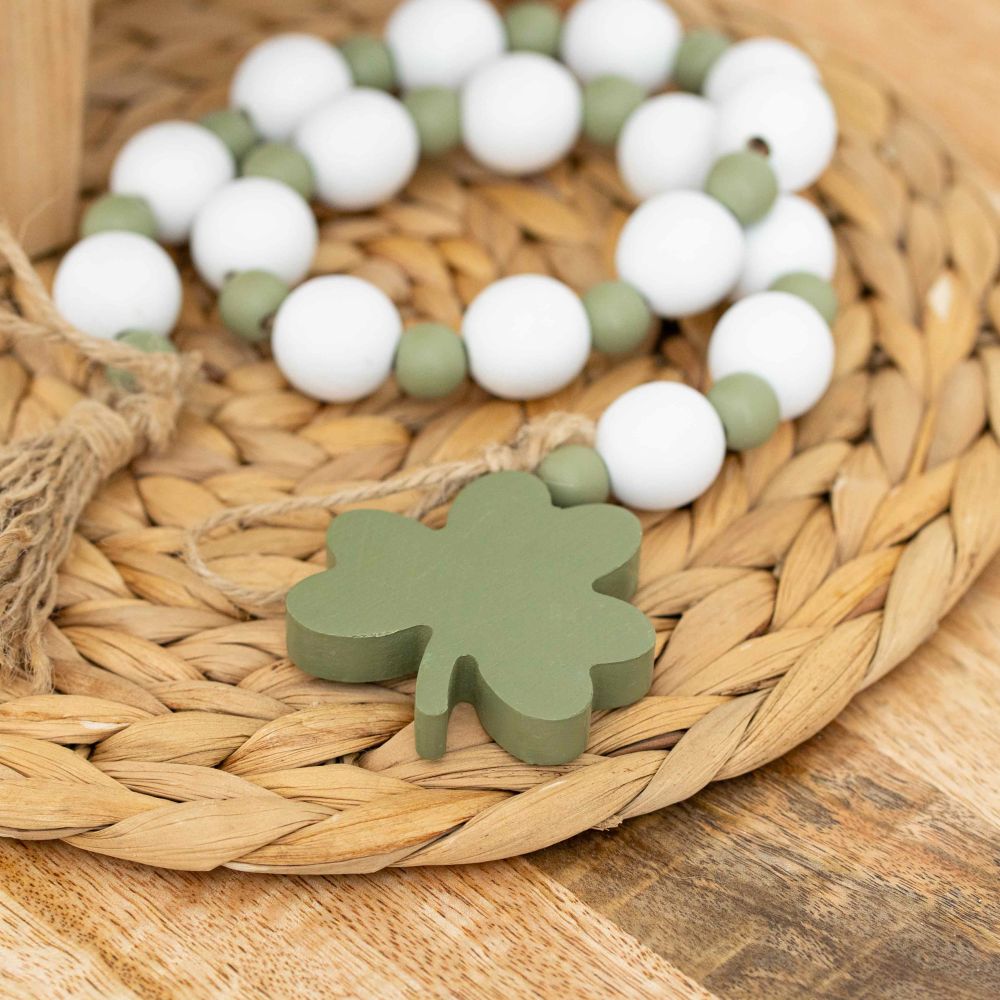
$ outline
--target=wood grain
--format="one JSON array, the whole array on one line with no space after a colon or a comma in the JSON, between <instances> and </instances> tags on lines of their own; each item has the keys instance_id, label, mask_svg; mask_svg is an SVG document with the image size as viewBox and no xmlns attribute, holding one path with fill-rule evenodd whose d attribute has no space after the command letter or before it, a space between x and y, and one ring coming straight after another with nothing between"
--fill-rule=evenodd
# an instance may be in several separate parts
<instances>
[{"instance_id":1,"label":"wood grain","mask_svg":"<svg viewBox=\"0 0 1000 1000\"><path fill-rule=\"evenodd\" d=\"M75 230L82 153L83 107L91 0L0 0L0 136L0 208L31 253L39 253L64 244Z\"/></svg>"},{"instance_id":2,"label":"wood grain","mask_svg":"<svg viewBox=\"0 0 1000 1000\"><path fill-rule=\"evenodd\" d=\"M998 878L1000 819L997 654L1000 642L1000 566L994 566L916 657L854 701L837 723L780 763L714 787L687 803L601 834L591 833L529 859L464 870L407 871L346 878L273 878L225 872L197 875L153 871L76 852L60 845L0 842L0 995L21 997L172 996L595 996L846 997L994 997L1000 994ZM991 95L1000 92L1000 9L993 0L842 0L748 0L748 4L795 19L803 29L882 69L1000 179L1000 135L994 127ZM224 41L231 2L218 5L217 34ZM139 72L116 83L122 97L144 82ZM169 23L176 5L164 2L161 17ZM111 65L115 54L98 49L97 59ZM178 20L175 45L186 43Z\"/></svg>"},{"instance_id":3,"label":"wood grain","mask_svg":"<svg viewBox=\"0 0 1000 1000\"><path fill-rule=\"evenodd\" d=\"M1000 845L996 830L937 789L836 724L779 762L736 781L720 783L678 807L630 823L611 837L593 831L535 856L534 863L718 994L731 998L877 997L907 1000L917 997L984 998L1000 991L1000 891L996 876Z\"/></svg>"},{"instance_id":4,"label":"wood grain","mask_svg":"<svg viewBox=\"0 0 1000 1000\"><path fill-rule=\"evenodd\" d=\"M522 860L479 867L331 878L277 878L222 871L201 875L144 868L82 855L56 843L31 845L0 841L0 869L5 873L0 898L0 927L9 933L15 925L28 939L18 948L0 950L0 981L24 987L23 995L185 997L279 998L286 997L408 997L557 996L568 987L574 997L708 998L712 995L597 913L578 904L569 891Z\"/></svg>"}]
</instances>

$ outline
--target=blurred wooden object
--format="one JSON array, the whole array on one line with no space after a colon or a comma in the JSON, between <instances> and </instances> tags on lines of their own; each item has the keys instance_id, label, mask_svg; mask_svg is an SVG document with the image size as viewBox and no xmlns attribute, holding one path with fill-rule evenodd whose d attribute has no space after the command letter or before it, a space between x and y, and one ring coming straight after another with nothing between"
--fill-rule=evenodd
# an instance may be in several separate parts
<instances>
[{"instance_id":1,"label":"blurred wooden object","mask_svg":"<svg viewBox=\"0 0 1000 1000\"><path fill-rule=\"evenodd\" d=\"M0 0L0 207L33 255L67 243L75 229L82 147L83 115L91 0Z\"/></svg>"}]
</instances>

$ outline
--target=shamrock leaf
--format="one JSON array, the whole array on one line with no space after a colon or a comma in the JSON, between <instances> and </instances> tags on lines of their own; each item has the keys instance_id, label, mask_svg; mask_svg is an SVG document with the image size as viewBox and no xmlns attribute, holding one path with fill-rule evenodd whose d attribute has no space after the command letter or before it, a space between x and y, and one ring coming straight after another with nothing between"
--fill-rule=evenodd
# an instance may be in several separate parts
<instances>
[{"instance_id":1,"label":"shamrock leaf","mask_svg":"<svg viewBox=\"0 0 1000 1000\"><path fill-rule=\"evenodd\" d=\"M635 590L641 529L636 517L622 508L597 503L564 510L553 506L546 486L532 474L505 472L481 477L458 494L443 529L434 530L401 515L371 510L352 511L335 518L328 533L329 569L297 584L287 597L288 654L301 669L321 677L350 682L388 680L417 672L415 703L416 748L422 757L439 757L445 752L448 718L454 704L472 702L485 729L504 749L530 763L564 763L585 749L591 711L626 705L644 696L651 681L654 632L646 617L626 601Z\"/></svg>"}]
</instances>

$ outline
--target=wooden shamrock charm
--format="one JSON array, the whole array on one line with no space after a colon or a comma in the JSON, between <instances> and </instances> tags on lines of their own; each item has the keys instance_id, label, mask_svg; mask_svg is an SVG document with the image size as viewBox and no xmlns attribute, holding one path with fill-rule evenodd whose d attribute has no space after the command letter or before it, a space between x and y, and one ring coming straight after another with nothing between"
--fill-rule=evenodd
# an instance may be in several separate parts
<instances>
[{"instance_id":1,"label":"wooden shamrock charm","mask_svg":"<svg viewBox=\"0 0 1000 1000\"><path fill-rule=\"evenodd\" d=\"M335 518L328 532L329 569L297 584L287 597L287 642L291 660L308 673L339 681L368 683L417 673L415 701L416 748L422 757L435 758L444 754L451 707L462 701L474 704L485 730L504 748L527 763L568 763L585 749L591 712L632 703L643 696L651 684L654 632L647 618L627 601L636 587L641 528L635 516L622 508L596 503L563 510L552 505L547 487L535 475L503 471L476 480L457 496L444 528L435 530L396 514L370 510L351 511Z\"/></svg>"}]
</instances>

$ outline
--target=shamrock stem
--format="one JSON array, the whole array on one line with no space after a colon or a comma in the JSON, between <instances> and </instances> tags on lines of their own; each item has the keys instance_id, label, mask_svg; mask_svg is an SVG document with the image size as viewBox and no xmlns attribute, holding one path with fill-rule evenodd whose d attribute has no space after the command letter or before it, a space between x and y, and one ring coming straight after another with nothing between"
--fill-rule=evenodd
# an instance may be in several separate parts
<instances>
[{"instance_id":1,"label":"shamrock stem","mask_svg":"<svg viewBox=\"0 0 1000 1000\"><path fill-rule=\"evenodd\" d=\"M446 751L448 722L451 710L457 699L457 684L456 657L435 650L433 637L425 649L418 671L415 698L415 744L419 756L426 759L439 759Z\"/></svg>"}]
</instances>

